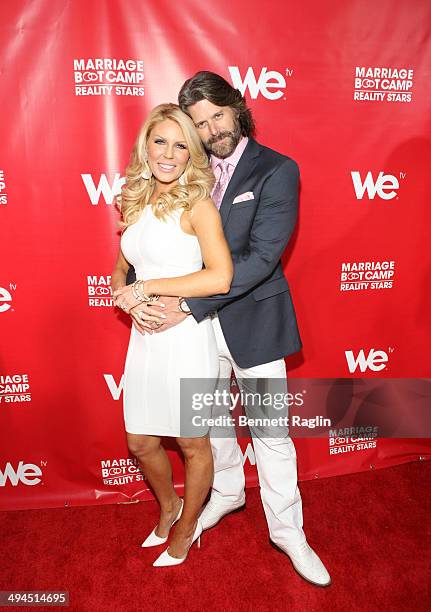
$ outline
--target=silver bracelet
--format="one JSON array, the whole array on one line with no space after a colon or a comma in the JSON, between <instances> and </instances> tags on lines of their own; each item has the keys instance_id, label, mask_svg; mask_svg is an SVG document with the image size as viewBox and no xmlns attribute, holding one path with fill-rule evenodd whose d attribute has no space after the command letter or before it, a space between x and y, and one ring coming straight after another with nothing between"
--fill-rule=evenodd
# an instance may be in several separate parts
<instances>
[{"instance_id":1,"label":"silver bracelet","mask_svg":"<svg viewBox=\"0 0 431 612\"><path fill-rule=\"evenodd\" d=\"M140 280L136 280L132 285L132 293L135 298L136 299L141 302L145 302L156 301L159 299L159 295L150 294L148 295L143 292L144 282L146 281Z\"/></svg>"}]
</instances>

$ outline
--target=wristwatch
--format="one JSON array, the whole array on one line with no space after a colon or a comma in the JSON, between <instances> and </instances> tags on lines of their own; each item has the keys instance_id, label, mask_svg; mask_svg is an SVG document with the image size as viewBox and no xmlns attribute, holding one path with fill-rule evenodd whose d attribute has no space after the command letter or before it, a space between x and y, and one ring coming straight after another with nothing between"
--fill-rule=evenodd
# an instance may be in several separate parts
<instances>
[{"instance_id":1,"label":"wristwatch","mask_svg":"<svg viewBox=\"0 0 431 612\"><path fill-rule=\"evenodd\" d=\"M178 306L179 310L185 314L189 315L192 314L190 309L187 303L183 297L180 297L179 300Z\"/></svg>"}]
</instances>

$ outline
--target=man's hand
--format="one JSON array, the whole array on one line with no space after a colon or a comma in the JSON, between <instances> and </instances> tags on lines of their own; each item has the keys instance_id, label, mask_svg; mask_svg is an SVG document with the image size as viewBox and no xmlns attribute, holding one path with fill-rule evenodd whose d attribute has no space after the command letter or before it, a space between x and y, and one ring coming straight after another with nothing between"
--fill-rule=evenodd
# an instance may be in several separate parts
<instances>
[{"instance_id":1,"label":"man's hand","mask_svg":"<svg viewBox=\"0 0 431 612\"><path fill-rule=\"evenodd\" d=\"M155 333L160 333L184 321L187 317L193 315L188 315L179 310L178 305L178 297L161 296L160 299L165 304L165 308L163 309L163 313L166 314L166 319L164 319L163 325L155 329Z\"/></svg>"},{"instance_id":2,"label":"man's hand","mask_svg":"<svg viewBox=\"0 0 431 612\"><path fill-rule=\"evenodd\" d=\"M181 312L178 308L178 297L160 296L159 301L148 303L141 303L131 309L129 313L137 330L141 333L159 333L165 331L183 321L188 316L192 316Z\"/></svg>"},{"instance_id":3,"label":"man's hand","mask_svg":"<svg viewBox=\"0 0 431 612\"><path fill-rule=\"evenodd\" d=\"M142 334L148 333L152 334L154 330L164 322L165 318L163 311L165 307L164 303L158 304L158 309L156 313L154 306L155 302L149 302L145 303L141 302L137 305L130 309L129 313L132 319L133 324L137 330Z\"/></svg>"}]
</instances>

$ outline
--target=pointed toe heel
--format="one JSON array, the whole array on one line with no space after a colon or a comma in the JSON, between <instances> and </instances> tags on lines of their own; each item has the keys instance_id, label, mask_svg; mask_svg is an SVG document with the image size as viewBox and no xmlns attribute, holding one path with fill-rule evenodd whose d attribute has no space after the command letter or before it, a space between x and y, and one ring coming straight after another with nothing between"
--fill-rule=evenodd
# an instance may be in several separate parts
<instances>
[{"instance_id":1,"label":"pointed toe heel","mask_svg":"<svg viewBox=\"0 0 431 612\"><path fill-rule=\"evenodd\" d=\"M180 565L187 559L188 553L191 547L196 540L198 548L200 548L200 542L201 536L203 529L202 525L198 519L197 525L195 529L191 543L185 557L181 558L177 558L170 556L167 549L154 561L153 566L156 567L163 567Z\"/></svg>"},{"instance_id":2,"label":"pointed toe heel","mask_svg":"<svg viewBox=\"0 0 431 612\"><path fill-rule=\"evenodd\" d=\"M163 544L167 542L168 536L164 537L160 537L156 535L155 531L157 527L157 525L141 545L141 547L147 548L148 547L158 546ZM173 522L171 527L179 520L182 514L184 503L183 499L180 499L181 503L181 506L177 516Z\"/></svg>"}]
</instances>

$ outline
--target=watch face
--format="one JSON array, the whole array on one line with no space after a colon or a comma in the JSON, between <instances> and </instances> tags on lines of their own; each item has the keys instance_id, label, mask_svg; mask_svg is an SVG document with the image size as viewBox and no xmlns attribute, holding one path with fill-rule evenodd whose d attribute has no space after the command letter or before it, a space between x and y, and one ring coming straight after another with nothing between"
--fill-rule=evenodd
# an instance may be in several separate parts
<instances>
[{"instance_id":1,"label":"watch face","mask_svg":"<svg viewBox=\"0 0 431 612\"><path fill-rule=\"evenodd\" d=\"M179 303L180 310L184 313L190 313L190 309L187 304L185 300L184 300Z\"/></svg>"}]
</instances>

